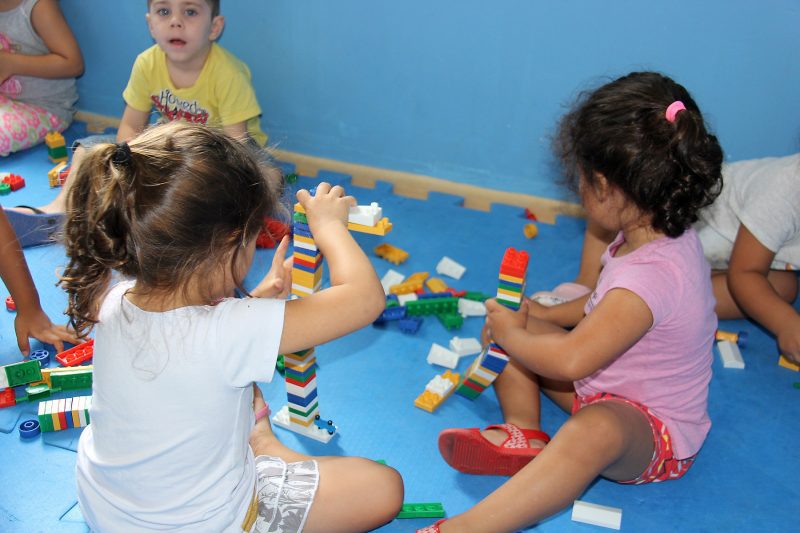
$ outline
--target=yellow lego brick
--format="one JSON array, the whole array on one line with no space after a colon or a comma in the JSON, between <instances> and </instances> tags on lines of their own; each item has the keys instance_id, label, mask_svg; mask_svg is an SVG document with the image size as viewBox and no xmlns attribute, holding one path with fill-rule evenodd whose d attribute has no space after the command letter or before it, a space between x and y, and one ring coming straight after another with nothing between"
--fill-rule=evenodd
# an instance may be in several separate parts
<instances>
[{"instance_id":1,"label":"yellow lego brick","mask_svg":"<svg viewBox=\"0 0 800 533\"><path fill-rule=\"evenodd\" d=\"M415 292L422 288L422 282L421 281L417 282L405 282L400 284L394 285L390 287L390 293L399 295L400 294L407 294Z\"/></svg>"},{"instance_id":2,"label":"yellow lego brick","mask_svg":"<svg viewBox=\"0 0 800 533\"><path fill-rule=\"evenodd\" d=\"M800 371L800 366L788 360L785 356L781 355L779 359L778 364L783 367L795 371Z\"/></svg>"},{"instance_id":3,"label":"yellow lego brick","mask_svg":"<svg viewBox=\"0 0 800 533\"><path fill-rule=\"evenodd\" d=\"M316 243L315 243L314 239L304 236L305 235L294 234L293 237L294 241L295 241L306 244L316 247Z\"/></svg>"},{"instance_id":4,"label":"yellow lego brick","mask_svg":"<svg viewBox=\"0 0 800 533\"><path fill-rule=\"evenodd\" d=\"M522 293L521 291L517 292L504 289L500 288L498 288L497 293L499 295L504 295L509 297L510 298L518 301L521 300Z\"/></svg>"},{"instance_id":5,"label":"yellow lego brick","mask_svg":"<svg viewBox=\"0 0 800 533\"><path fill-rule=\"evenodd\" d=\"M373 250L375 254L391 263L398 265L407 260L409 256L408 252L387 243L382 243L376 246L375 246Z\"/></svg>"},{"instance_id":6,"label":"yellow lego brick","mask_svg":"<svg viewBox=\"0 0 800 533\"><path fill-rule=\"evenodd\" d=\"M442 279L433 277L429 279L425 284L430 291L434 293L439 293L447 291L448 287L446 283Z\"/></svg>"},{"instance_id":7,"label":"yellow lego brick","mask_svg":"<svg viewBox=\"0 0 800 533\"><path fill-rule=\"evenodd\" d=\"M501 273L500 275L499 273L499 280L511 282L511 283L522 284L524 283L524 278L522 278Z\"/></svg>"},{"instance_id":8,"label":"yellow lego brick","mask_svg":"<svg viewBox=\"0 0 800 533\"><path fill-rule=\"evenodd\" d=\"M404 283L409 282L424 282L429 276L429 272L416 272L407 277L404 281Z\"/></svg>"},{"instance_id":9,"label":"yellow lego brick","mask_svg":"<svg viewBox=\"0 0 800 533\"><path fill-rule=\"evenodd\" d=\"M413 401L415 406L432 413L440 406L444 399L437 394L436 394L426 390Z\"/></svg>"},{"instance_id":10,"label":"yellow lego brick","mask_svg":"<svg viewBox=\"0 0 800 533\"><path fill-rule=\"evenodd\" d=\"M45 137L45 142L48 148L56 148L60 147L65 146L65 140L63 136L60 132L52 131L47 133Z\"/></svg>"},{"instance_id":11,"label":"yellow lego brick","mask_svg":"<svg viewBox=\"0 0 800 533\"><path fill-rule=\"evenodd\" d=\"M393 226L387 217L383 217L375 226L369 226L352 223L348 223L347 228L351 231L383 236L390 232Z\"/></svg>"}]
</instances>

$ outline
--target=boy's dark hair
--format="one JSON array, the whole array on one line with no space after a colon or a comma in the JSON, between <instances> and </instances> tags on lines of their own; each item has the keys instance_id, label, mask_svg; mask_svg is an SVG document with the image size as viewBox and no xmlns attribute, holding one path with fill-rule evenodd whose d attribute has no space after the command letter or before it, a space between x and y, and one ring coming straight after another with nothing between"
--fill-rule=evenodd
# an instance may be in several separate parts
<instances>
[{"instance_id":1,"label":"boy's dark hair","mask_svg":"<svg viewBox=\"0 0 800 533\"><path fill-rule=\"evenodd\" d=\"M128 144L105 144L94 147L85 154L68 194L64 238L68 262L59 283L68 293L67 313L78 334L85 334L97 320L97 307L114 271L136 279L136 292L152 294L187 291L191 280L206 280L224 267L239 288L243 290L235 268L237 258L244 245L256 237L263 225L263 217L283 211L274 182L275 169L262 164L251 149L214 128L174 121L147 130Z\"/></svg>"},{"instance_id":2,"label":"boy's dark hair","mask_svg":"<svg viewBox=\"0 0 800 533\"><path fill-rule=\"evenodd\" d=\"M562 118L554 145L563 166L567 183L576 191L582 177L588 186L595 186L598 174L602 175L640 209L651 214L653 227L671 237L678 237L696 220L699 209L713 202L722 187L721 168L723 153L716 137L708 131L698 106L685 88L666 76L653 72L634 72L608 83L593 91L582 93L572 111ZM678 113L673 123L666 119L665 111L676 99L684 103L686 109Z\"/></svg>"},{"instance_id":3,"label":"boy's dark hair","mask_svg":"<svg viewBox=\"0 0 800 533\"><path fill-rule=\"evenodd\" d=\"M211 8L211 12L212 18L219 16L221 11L220 6L221 0L205 0ZM153 0L147 0L148 11Z\"/></svg>"}]
</instances>

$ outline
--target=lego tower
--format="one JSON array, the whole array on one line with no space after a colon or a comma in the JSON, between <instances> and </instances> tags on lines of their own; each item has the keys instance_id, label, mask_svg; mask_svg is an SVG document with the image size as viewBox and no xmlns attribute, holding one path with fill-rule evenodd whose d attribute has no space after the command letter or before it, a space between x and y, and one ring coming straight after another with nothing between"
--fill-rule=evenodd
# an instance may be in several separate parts
<instances>
[{"instance_id":1,"label":"lego tower","mask_svg":"<svg viewBox=\"0 0 800 533\"><path fill-rule=\"evenodd\" d=\"M498 375L502 372L508 361L508 355L499 345L492 340L486 348L475 360L466 372L463 380L456 389L456 393L468 398L473 399L480 395L485 389L491 385ZM529 259L527 252L523 251L518 251L513 248L507 248L501 264L497 294L497 301L513 310L518 310L521 305L525 278Z\"/></svg>"}]
</instances>

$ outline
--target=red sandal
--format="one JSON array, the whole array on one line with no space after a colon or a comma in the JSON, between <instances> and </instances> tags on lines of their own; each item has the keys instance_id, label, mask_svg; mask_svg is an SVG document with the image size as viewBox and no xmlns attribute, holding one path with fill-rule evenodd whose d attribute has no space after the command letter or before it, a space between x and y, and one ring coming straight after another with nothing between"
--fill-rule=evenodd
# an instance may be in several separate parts
<instances>
[{"instance_id":1,"label":"red sandal","mask_svg":"<svg viewBox=\"0 0 800 533\"><path fill-rule=\"evenodd\" d=\"M445 521L445 519L441 519L431 525L417 530L416 533L440 533L439 525Z\"/></svg>"},{"instance_id":2,"label":"red sandal","mask_svg":"<svg viewBox=\"0 0 800 533\"><path fill-rule=\"evenodd\" d=\"M474 474L513 476L539 454L543 448L531 448L528 439L541 440L548 444L550 437L540 430L522 429L513 424L489 425L486 429L498 428L503 430L509 435L499 446L492 443L481 435L481 430L477 428L461 429L446 429L439 434L439 449L442 456L449 465L460 472Z\"/></svg>"}]
</instances>

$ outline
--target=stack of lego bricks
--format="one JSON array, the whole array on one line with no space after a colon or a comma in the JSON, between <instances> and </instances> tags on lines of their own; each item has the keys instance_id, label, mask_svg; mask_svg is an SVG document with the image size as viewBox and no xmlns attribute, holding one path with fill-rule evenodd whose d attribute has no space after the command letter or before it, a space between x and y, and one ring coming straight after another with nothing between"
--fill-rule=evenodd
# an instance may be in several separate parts
<instances>
[{"instance_id":1,"label":"stack of lego bricks","mask_svg":"<svg viewBox=\"0 0 800 533\"><path fill-rule=\"evenodd\" d=\"M92 397L90 396L79 396L76 397L57 399L40 402L38 408L38 420L42 431L58 431L78 427L86 427L90 420L89 415Z\"/></svg>"},{"instance_id":2,"label":"stack of lego bricks","mask_svg":"<svg viewBox=\"0 0 800 533\"><path fill-rule=\"evenodd\" d=\"M493 383L496 378L504 369L508 361L508 355L496 342L490 341L489 345L475 360L466 372L463 380L456 389L457 393L467 398L474 399ZM519 309L523 298L524 282L529 260L527 252L508 248L504 255L500 270L497 297L498 302L514 310Z\"/></svg>"}]
</instances>

